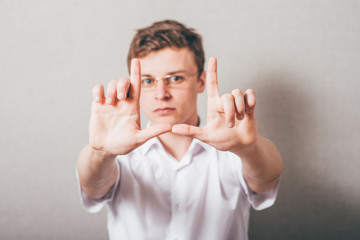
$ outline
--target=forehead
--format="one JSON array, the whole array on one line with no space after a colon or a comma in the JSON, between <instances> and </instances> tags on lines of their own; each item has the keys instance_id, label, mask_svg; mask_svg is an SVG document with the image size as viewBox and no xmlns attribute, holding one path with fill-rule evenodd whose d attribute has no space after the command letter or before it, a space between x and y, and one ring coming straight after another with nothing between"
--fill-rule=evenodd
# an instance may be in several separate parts
<instances>
[{"instance_id":1,"label":"forehead","mask_svg":"<svg viewBox=\"0 0 360 240\"><path fill-rule=\"evenodd\" d=\"M197 66L194 59L192 52L187 48L179 48L181 49L173 48L166 48L151 53L143 58L139 58L141 65L141 75L151 75L155 76L160 75L165 75L172 72L184 71L190 74L193 74L197 72Z\"/></svg>"}]
</instances>

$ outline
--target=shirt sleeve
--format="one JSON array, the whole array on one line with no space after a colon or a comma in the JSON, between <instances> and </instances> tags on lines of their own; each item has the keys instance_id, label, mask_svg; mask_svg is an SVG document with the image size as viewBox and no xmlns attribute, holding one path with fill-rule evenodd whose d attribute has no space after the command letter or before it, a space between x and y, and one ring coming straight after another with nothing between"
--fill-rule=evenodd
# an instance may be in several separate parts
<instances>
[{"instance_id":1,"label":"shirt sleeve","mask_svg":"<svg viewBox=\"0 0 360 240\"><path fill-rule=\"evenodd\" d=\"M78 171L76 168L76 176L78 184L79 191L80 193L81 203L85 210L91 213L95 213L100 211L102 209L106 202L112 201L114 197L115 193L120 181L120 167L118 161L116 161L117 163L116 165L119 169L117 178L115 183L103 197L98 199L92 198L87 195L83 190L80 183L79 178Z\"/></svg>"},{"instance_id":2,"label":"shirt sleeve","mask_svg":"<svg viewBox=\"0 0 360 240\"><path fill-rule=\"evenodd\" d=\"M277 195L279 187L279 179L276 185L269 191L265 193L257 193L252 190L248 185L242 173L242 165L240 160L240 167L238 168L239 172L238 174L240 183L247 197L247 199L251 205L255 210L262 210L271 207L275 202Z\"/></svg>"}]
</instances>

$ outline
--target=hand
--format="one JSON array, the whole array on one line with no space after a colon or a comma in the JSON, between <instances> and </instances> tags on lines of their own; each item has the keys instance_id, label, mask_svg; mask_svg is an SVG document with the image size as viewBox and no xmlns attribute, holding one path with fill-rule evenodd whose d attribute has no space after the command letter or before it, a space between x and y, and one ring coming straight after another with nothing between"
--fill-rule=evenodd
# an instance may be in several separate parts
<instances>
[{"instance_id":1,"label":"hand","mask_svg":"<svg viewBox=\"0 0 360 240\"><path fill-rule=\"evenodd\" d=\"M89 144L93 149L102 150L113 155L121 155L126 154L155 136L171 131L171 125L166 123L162 124L158 124L142 130L141 128L139 99L141 90L141 77L140 63L138 59L133 59L131 63L131 74L130 79L126 78L119 80L113 80L108 84L106 97L105 99L103 85L99 84L93 88L93 95L94 101L92 105L89 129Z\"/></svg>"},{"instance_id":2,"label":"hand","mask_svg":"<svg viewBox=\"0 0 360 240\"><path fill-rule=\"evenodd\" d=\"M255 113L256 98L253 90L247 90L244 95L239 89L234 89L231 94L227 93L220 97L219 96L217 77L217 65L216 58L210 58L207 73L207 92L208 96L207 113L207 120L206 125L202 128L185 124L177 124L173 126L172 131L174 133L196 138L220 150L229 151L236 153L241 150L254 144L258 138L258 134Z\"/></svg>"}]
</instances>

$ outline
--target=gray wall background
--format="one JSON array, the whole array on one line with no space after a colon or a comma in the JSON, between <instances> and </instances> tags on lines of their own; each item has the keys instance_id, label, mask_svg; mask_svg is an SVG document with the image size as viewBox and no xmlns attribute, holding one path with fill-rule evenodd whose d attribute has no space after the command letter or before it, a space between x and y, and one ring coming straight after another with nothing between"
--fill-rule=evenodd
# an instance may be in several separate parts
<instances>
[{"instance_id":1,"label":"gray wall background","mask_svg":"<svg viewBox=\"0 0 360 240\"><path fill-rule=\"evenodd\" d=\"M359 139L360 125L360 1L352 0L287 0L195 1L136 1L52 0L0 0L0 177L0 239L107 239L105 210L98 214L90 214L81 209L75 177L75 165L78 152L87 141L92 86L99 82L104 83L127 74L125 62L128 46L136 29L165 18L177 19L198 30L203 36L207 59L211 56L218 57L220 91L224 93L236 87L243 89L254 88L258 98L257 113L260 134L273 140L284 158L284 170L277 202L271 209L252 213L250 228L250 239L359 239L360 235ZM199 103L200 113L205 118L206 94L202 94Z\"/></svg>"}]
</instances>

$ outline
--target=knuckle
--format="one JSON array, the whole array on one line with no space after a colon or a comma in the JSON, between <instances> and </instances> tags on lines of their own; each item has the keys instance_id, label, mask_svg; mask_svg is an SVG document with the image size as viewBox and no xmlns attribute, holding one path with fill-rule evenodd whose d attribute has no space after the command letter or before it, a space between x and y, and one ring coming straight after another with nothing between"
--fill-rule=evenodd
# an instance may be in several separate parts
<instances>
[{"instance_id":1,"label":"knuckle","mask_svg":"<svg viewBox=\"0 0 360 240\"><path fill-rule=\"evenodd\" d=\"M107 89L106 93L107 91L107 94L114 94L116 90L117 80L114 79L112 80L108 83Z\"/></svg>"},{"instance_id":2,"label":"knuckle","mask_svg":"<svg viewBox=\"0 0 360 240\"><path fill-rule=\"evenodd\" d=\"M99 93L102 87L102 84L97 84L92 88L92 92L95 94Z\"/></svg>"},{"instance_id":3,"label":"knuckle","mask_svg":"<svg viewBox=\"0 0 360 240\"><path fill-rule=\"evenodd\" d=\"M122 84L125 84L130 81L129 78L123 77L119 79L121 80L117 81Z\"/></svg>"},{"instance_id":4,"label":"knuckle","mask_svg":"<svg viewBox=\"0 0 360 240\"><path fill-rule=\"evenodd\" d=\"M115 85L116 87L116 85L118 81L119 80L113 79L111 80L110 80L107 86L109 88L113 88Z\"/></svg>"},{"instance_id":5,"label":"knuckle","mask_svg":"<svg viewBox=\"0 0 360 240\"><path fill-rule=\"evenodd\" d=\"M208 87L215 88L217 87L217 83L216 79L209 79L207 83L208 85Z\"/></svg>"},{"instance_id":6,"label":"knuckle","mask_svg":"<svg viewBox=\"0 0 360 240\"><path fill-rule=\"evenodd\" d=\"M253 89L247 89L245 93L248 95L252 95L255 96L255 93Z\"/></svg>"},{"instance_id":7,"label":"knuckle","mask_svg":"<svg viewBox=\"0 0 360 240\"><path fill-rule=\"evenodd\" d=\"M233 98L232 94L228 93L227 93L222 96L223 100L228 101L234 100L233 99Z\"/></svg>"},{"instance_id":8,"label":"knuckle","mask_svg":"<svg viewBox=\"0 0 360 240\"><path fill-rule=\"evenodd\" d=\"M236 104L237 112L241 113L242 112L245 110L245 105L243 101L241 102L237 102Z\"/></svg>"},{"instance_id":9,"label":"knuckle","mask_svg":"<svg viewBox=\"0 0 360 240\"><path fill-rule=\"evenodd\" d=\"M254 106L256 103L256 98L254 90L250 89L248 89L245 94L245 98L247 105L252 106Z\"/></svg>"},{"instance_id":10,"label":"knuckle","mask_svg":"<svg viewBox=\"0 0 360 240\"><path fill-rule=\"evenodd\" d=\"M117 89L118 91L122 91L125 87L125 85L119 82L117 85Z\"/></svg>"},{"instance_id":11,"label":"knuckle","mask_svg":"<svg viewBox=\"0 0 360 240\"><path fill-rule=\"evenodd\" d=\"M127 78L121 78L117 83L117 88L120 89L124 89L129 83L129 79Z\"/></svg>"},{"instance_id":12,"label":"knuckle","mask_svg":"<svg viewBox=\"0 0 360 240\"><path fill-rule=\"evenodd\" d=\"M107 91L107 96L110 97L110 96L114 96L115 92L116 91L110 90Z\"/></svg>"},{"instance_id":13,"label":"knuckle","mask_svg":"<svg viewBox=\"0 0 360 240\"><path fill-rule=\"evenodd\" d=\"M239 89L233 89L232 92L233 95L236 96L242 96L243 95L241 90Z\"/></svg>"}]
</instances>

